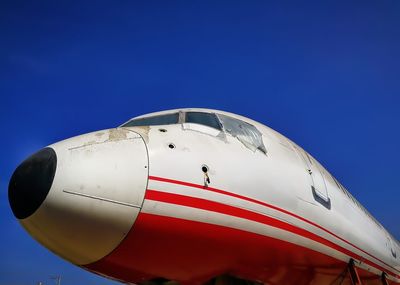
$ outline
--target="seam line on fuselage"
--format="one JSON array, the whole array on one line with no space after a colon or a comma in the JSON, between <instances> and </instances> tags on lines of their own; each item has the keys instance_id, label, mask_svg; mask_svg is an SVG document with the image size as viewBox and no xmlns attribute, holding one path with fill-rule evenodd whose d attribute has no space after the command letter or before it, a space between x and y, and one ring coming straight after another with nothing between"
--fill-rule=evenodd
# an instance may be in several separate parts
<instances>
[{"instance_id":1,"label":"seam line on fuselage","mask_svg":"<svg viewBox=\"0 0 400 285\"><path fill-rule=\"evenodd\" d=\"M319 225L296 214L289 211L267 203L251 198L219 189L211 187L204 187L204 185L201 185L183 181L154 176L149 176L150 180L158 181L191 187L201 189L208 191L217 193L233 197L261 205L281 212L296 218L313 226L327 233L345 243L364 253L385 265L393 270L398 273L400 273L400 271L362 249L332 232ZM397 276L399 276L395 273L393 273Z\"/></svg>"},{"instance_id":2,"label":"seam line on fuselage","mask_svg":"<svg viewBox=\"0 0 400 285\"><path fill-rule=\"evenodd\" d=\"M122 139L116 140L110 140L110 139L103 141L96 142L92 142L87 144L84 144L82 145L69 148L68 149L69 151L78 149L92 146L97 145L113 142L115 142L123 140L123 141L132 140L141 139L141 137L133 137L131 138Z\"/></svg>"},{"instance_id":3,"label":"seam line on fuselage","mask_svg":"<svg viewBox=\"0 0 400 285\"><path fill-rule=\"evenodd\" d=\"M132 204L119 201L106 198L92 195L90 195L78 192L67 190L64 189L63 192L69 194L75 195L88 198L99 200L112 203L130 207L132 207L140 209L141 207L137 205Z\"/></svg>"}]
</instances>

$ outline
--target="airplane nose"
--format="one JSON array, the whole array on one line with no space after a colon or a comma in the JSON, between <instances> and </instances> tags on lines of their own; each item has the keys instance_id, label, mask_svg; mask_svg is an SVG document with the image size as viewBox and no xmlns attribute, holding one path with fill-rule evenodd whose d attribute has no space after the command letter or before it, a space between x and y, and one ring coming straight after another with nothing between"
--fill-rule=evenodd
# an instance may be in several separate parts
<instances>
[{"instance_id":1,"label":"airplane nose","mask_svg":"<svg viewBox=\"0 0 400 285\"><path fill-rule=\"evenodd\" d=\"M41 150L31 156L24 161L17 167L12 176L9 185L8 192L9 202L12 210L16 218L20 219L24 219L30 216L38 209L45 199L52 185L57 165L57 156L54 150L48 147Z\"/></svg>"},{"instance_id":2,"label":"airplane nose","mask_svg":"<svg viewBox=\"0 0 400 285\"><path fill-rule=\"evenodd\" d=\"M83 265L97 261L112 252L121 242L131 229L141 209L148 181L148 155L145 141L139 133L132 130L120 129L109 129L79 136L55 143L33 155L23 162L15 171L10 181L9 188L9 197L11 208L21 224L29 234L48 249L74 264Z\"/></svg>"}]
</instances>

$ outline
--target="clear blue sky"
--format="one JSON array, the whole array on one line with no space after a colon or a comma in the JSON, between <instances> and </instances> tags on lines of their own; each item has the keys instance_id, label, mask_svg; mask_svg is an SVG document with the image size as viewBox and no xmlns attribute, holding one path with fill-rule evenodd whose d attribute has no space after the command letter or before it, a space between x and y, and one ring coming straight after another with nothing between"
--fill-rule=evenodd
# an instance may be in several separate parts
<instances>
[{"instance_id":1,"label":"clear blue sky","mask_svg":"<svg viewBox=\"0 0 400 285\"><path fill-rule=\"evenodd\" d=\"M0 285L36 284L39 280L51 285L50 275L62 274L64 284L109 284L113 283L85 272L63 261L36 243L19 225L12 215L7 198L7 185L13 170L26 156L53 142L90 131L114 127L134 116L148 112L180 107L210 107L238 113L260 121L284 134L308 150L342 182L396 237L400 238L399 214L400 108L400 1L316 1L312 3L253 1L140 1L0 1L0 173Z\"/></svg>"}]
</instances>

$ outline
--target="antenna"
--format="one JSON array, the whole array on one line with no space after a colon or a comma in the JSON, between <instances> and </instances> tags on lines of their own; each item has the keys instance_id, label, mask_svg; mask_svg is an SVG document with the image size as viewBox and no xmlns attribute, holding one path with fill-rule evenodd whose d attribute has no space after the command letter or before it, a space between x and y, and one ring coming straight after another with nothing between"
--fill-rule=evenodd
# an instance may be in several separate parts
<instances>
[{"instance_id":1,"label":"antenna","mask_svg":"<svg viewBox=\"0 0 400 285\"><path fill-rule=\"evenodd\" d=\"M50 279L55 280L56 284L57 285L61 285L61 275L57 275L59 276L50 276Z\"/></svg>"}]
</instances>

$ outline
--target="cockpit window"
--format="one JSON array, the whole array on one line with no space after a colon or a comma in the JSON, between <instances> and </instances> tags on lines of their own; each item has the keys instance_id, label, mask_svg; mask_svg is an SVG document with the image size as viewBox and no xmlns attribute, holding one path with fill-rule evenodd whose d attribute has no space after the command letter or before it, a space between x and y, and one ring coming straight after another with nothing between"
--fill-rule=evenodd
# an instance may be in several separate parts
<instances>
[{"instance_id":1,"label":"cockpit window","mask_svg":"<svg viewBox=\"0 0 400 285\"><path fill-rule=\"evenodd\" d=\"M194 123L208 126L214 128L218 130L222 130L221 126L218 119L215 114L210 113L194 112L186 112L185 122L190 123Z\"/></svg>"},{"instance_id":2,"label":"cockpit window","mask_svg":"<svg viewBox=\"0 0 400 285\"><path fill-rule=\"evenodd\" d=\"M123 125L121 126L124 127L145 126L162 125L178 124L179 118L179 113L176 113L172 114L168 114L142 118L134 119L130 121Z\"/></svg>"},{"instance_id":3,"label":"cockpit window","mask_svg":"<svg viewBox=\"0 0 400 285\"><path fill-rule=\"evenodd\" d=\"M219 119L220 118L221 122L224 127L225 131L235 137L247 147L252 150L255 151L258 149L265 153L267 152L265 147L263 143L262 136L261 132L254 126L248 123L222 114L218 114Z\"/></svg>"}]
</instances>

